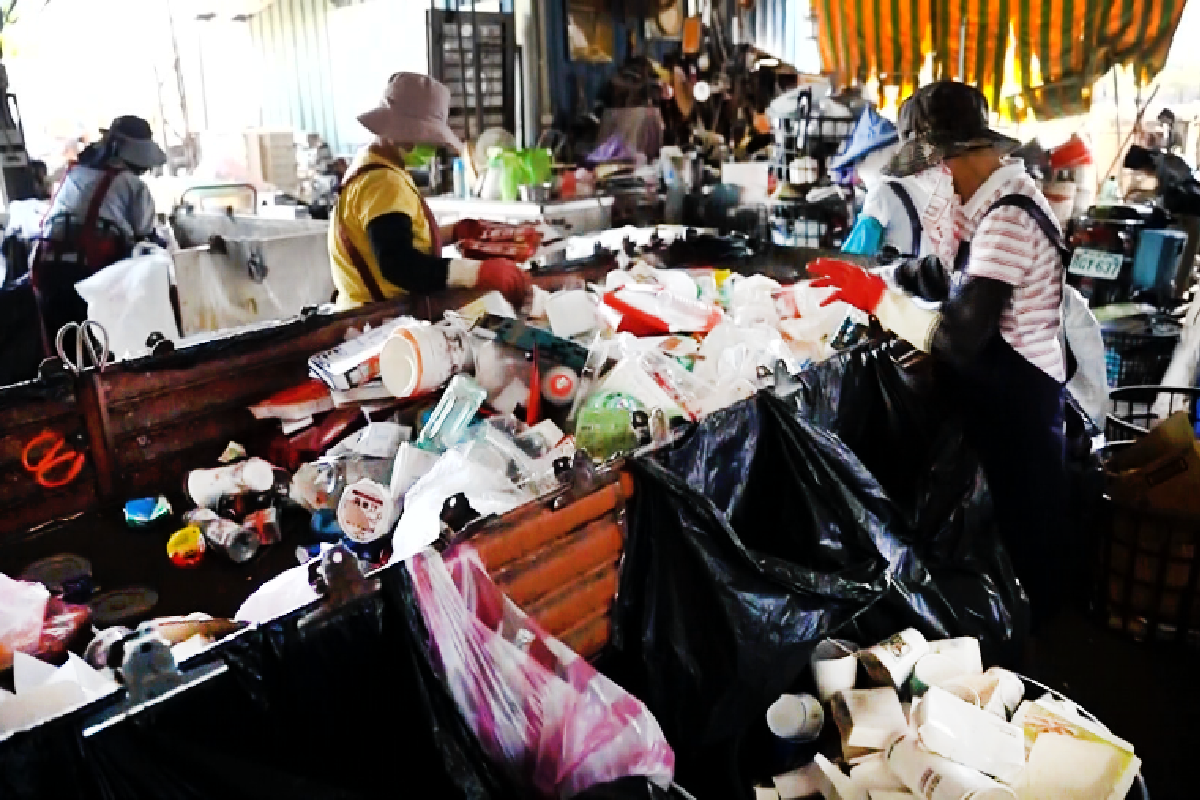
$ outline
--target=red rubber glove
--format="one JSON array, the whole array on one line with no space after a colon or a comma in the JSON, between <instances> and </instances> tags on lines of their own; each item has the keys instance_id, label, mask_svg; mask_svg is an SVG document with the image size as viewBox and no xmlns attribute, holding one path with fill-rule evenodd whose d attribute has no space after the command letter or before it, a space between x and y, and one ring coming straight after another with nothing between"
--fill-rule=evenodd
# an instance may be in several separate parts
<instances>
[{"instance_id":1,"label":"red rubber glove","mask_svg":"<svg viewBox=\"0 0 1200 800\"><path fill-rule=\"evenodd\" d=\"M807 270L811 275L820 276L810 284L814 287L836 286L838 290L821 303L824 306L840 300L870 314L874 313L884 295L887 288L886 282L880 277L849 263L829 258L819 258L808 265Z\"/></svg>"},{"instance_id":2,"label":"red rubber glove","mask_svg":"<svg viewBox=\"0 0 1200 800\"><path fill-rule=\"evenodd\" d=\"M527 274L511 260L500 258L485 260L480 265L476 282L478 288L500 291L516 309L521 308L531 289L531 281Z\"/></svg>"}]
</instances>

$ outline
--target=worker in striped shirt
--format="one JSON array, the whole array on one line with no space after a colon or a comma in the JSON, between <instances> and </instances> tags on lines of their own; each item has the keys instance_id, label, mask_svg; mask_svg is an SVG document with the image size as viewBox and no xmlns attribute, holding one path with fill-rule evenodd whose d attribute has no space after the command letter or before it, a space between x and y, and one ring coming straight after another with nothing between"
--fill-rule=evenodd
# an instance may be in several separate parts
<instances>
[{"instance_id":1,"label":"worker in striped shirt","mask_svg":"<svg viewBox=\"0 0 1200 800\"><path fill-rule=\"evenodd\" d=\"M939 262L953 262L954 270L931 268L929 258L902 264L896 277L900 289L890 289L881 277L836 261L809 270L823 275L822 283L839 287L835 296L875 315L883 325L916 347L934 355L963 417L965 437L978 455L988 481L999 526L1016 573L1030 598L1034 629L1058 606L1064 550L1066 489L1063 408L1068 358L1061 338L1064 244L1047 202L1018 161L1006 158L1018 143L988 128L988 101L976 88L949 80L921 88L902 105L898 127L902 145L887 171L899 177L934 171L940 178L923 213ZM914 302L909 292L943 302L936 312Z\"/></svg>"}]
</instances>

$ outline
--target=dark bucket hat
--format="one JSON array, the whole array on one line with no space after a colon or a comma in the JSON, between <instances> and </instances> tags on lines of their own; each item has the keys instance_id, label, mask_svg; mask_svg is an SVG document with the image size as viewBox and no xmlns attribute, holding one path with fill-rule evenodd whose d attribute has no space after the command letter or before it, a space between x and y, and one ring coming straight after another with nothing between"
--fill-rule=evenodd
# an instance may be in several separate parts
<instances>
[{"instance_id":1,"label":"dark bucket hat","mask_svg":"<svg viewBox=\"0 0 1200 800\"><path fill-rule=\"evenodd\" d=\"M987 100L977 88L960 82L940 81L920 88L902 104L897 125L902 146L885 170L886 174L896 177L909 176L938 165L943 161L969 151L984 148L996 148L1006 155L1019 147L1019 141L989 129Z\"/></svg>"}]
</instances>

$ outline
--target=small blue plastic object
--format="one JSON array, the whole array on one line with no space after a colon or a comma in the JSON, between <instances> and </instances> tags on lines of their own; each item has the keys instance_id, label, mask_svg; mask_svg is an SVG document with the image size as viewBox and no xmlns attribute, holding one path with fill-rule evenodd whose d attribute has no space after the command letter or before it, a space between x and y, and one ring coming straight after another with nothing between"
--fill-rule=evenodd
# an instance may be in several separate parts
<instances>
[{"instance_id":1,"label":"small blue plastic object","mask_svg":"<svg viewBox=\"0 0 1200 800\"><path fill-rule=\"evenodd\" d=\"M168 519L172 513L172 508L166 497L158 496L133 499L126 503L124 509L125 522L129 527L137 529L144 529L155 525Z\"/></svg>"},{"instance_id":2,"label":"small blue plastic object","mask_svg":"<svg viewBox=\"0 0 1200 800\"><path fill-rule=\"evenodd\" d=\"M341 541L344 535L336 518L336 511L329 509L319 509L313 512L311 519L311 529L315 535L323 541L334 543Z\"/></svg>"}]
</instances>

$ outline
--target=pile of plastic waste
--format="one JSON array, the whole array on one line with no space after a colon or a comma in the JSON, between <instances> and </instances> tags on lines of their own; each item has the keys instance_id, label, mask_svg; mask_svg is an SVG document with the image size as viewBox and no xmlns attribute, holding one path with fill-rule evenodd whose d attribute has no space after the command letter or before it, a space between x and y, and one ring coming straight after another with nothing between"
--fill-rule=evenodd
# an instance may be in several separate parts
<instances>
[{"instance_id":1,"label":"pile of plastic waste","mask_svg":"<svg viewBox=\"0 0 1200 800\"><path fill-rule=\"evenodd\" d=\"M1141 763L1131 746L1067 699L1049 692L1035 699L1026 699L1026 679L997 666L984 671L978 640L968 637L928 642L916 629L907 629L865 650L848 641L825 639L812 654L812 676L817 694L785 694L768 709L767 725L777 741L779 763L809 761L805 766L777 775L773 787L756 787L759 800L822 797L828 800L898 800L915 796L929 800L1062 800L1103 800L1124 798L1137 778Z\"/></svg>"},{"instance_id":2,"label":"pile of plastic waste","mask_svg":"<svg viewBox=\"0 0 1200 800\"><path fill-rule=\"evenodd\" d=\"M340 345L309 358L310 379L251 408L256 417L279 419L282 448L270 460L293 471L289 499L311 513L311 528L323 543L343 543L369 565L402 560L451 537L472 520L504 512L558 488L581 462L601 462L671 439L673 429L747 397L773 382L778 363L792 373L848 344L865 331L865 320L842 302L823 306L828 290L714 269L661 270L639 262L611 271L600 285L576 284L552 293L537 289L522 318L497 292L485 296L431 324L403 316L352 334ZM263 599L274 590L291 602L310 598L298 574L271 583L250 600L241 618L252 622L287 610ZM319 555L321 545L309 543L307 557ZM260 480L269 483L264 463Z\"/></svg>"}]
</instances>

